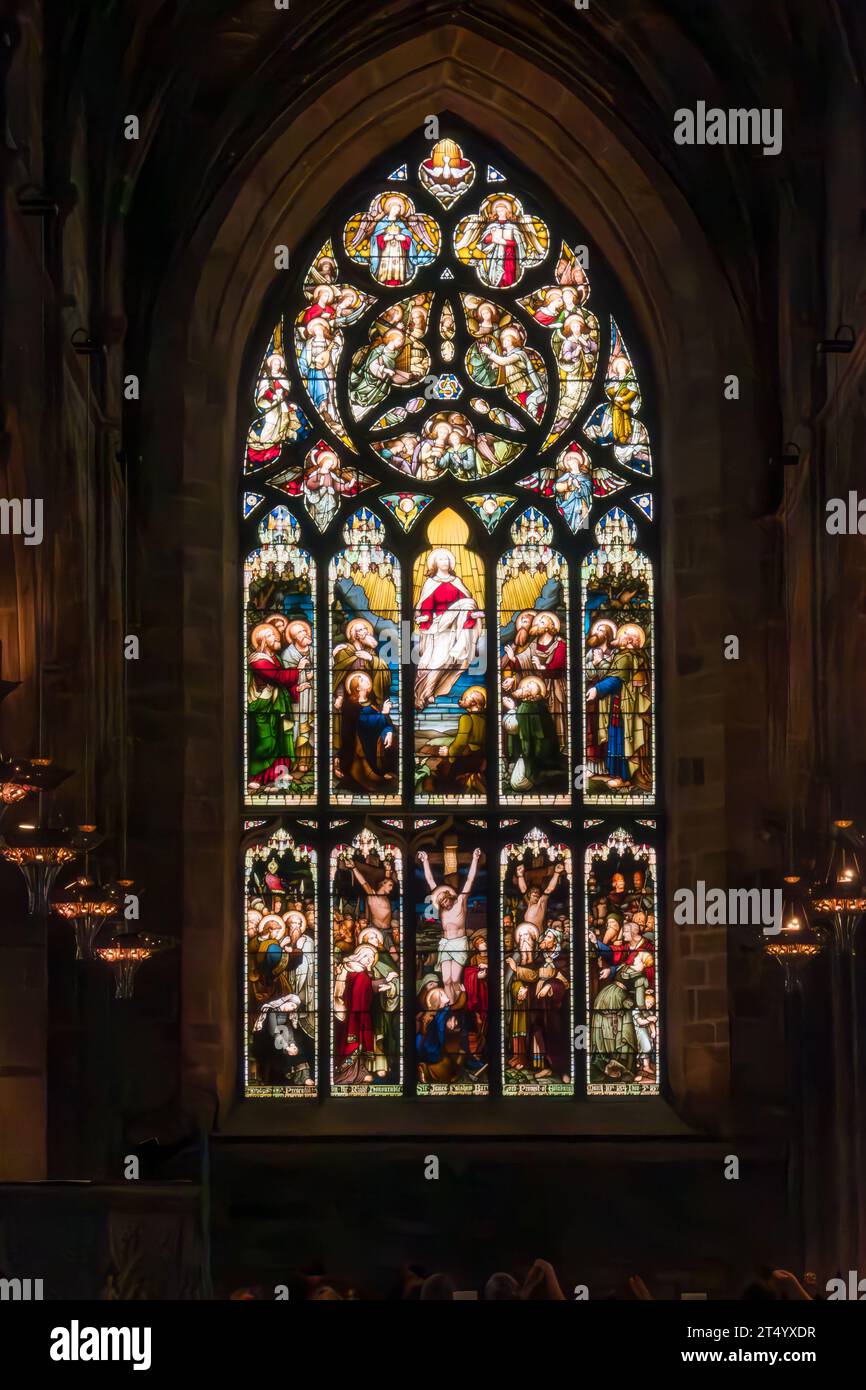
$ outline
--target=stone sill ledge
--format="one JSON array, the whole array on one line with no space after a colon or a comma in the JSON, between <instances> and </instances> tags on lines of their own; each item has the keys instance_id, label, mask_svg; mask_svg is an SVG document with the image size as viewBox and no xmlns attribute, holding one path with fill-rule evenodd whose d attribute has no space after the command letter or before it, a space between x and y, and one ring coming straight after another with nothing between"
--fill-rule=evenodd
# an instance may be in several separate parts
<instances>
[{"instance_id":1,"label":"stone sill ledge","mask_svg":"<svg viewBox=\"0 0 866 1390\"><path fill-rule=\"evenodd\" d=\"M459 1100L334 1099L317 1102L286 1103L264 1100L238 1101L212 1139L214 1144L255 1139L407 1141L438 1140L507 1140L531 1142L540 1139L590 1139L600 1141L675 1139L713 1139L685 1123L664 1098L648 1098L631 1101L603 1100L593 1101L514 1099L508 1098L486 1099L469 1105Z\"/></svg>"}]
</instances>

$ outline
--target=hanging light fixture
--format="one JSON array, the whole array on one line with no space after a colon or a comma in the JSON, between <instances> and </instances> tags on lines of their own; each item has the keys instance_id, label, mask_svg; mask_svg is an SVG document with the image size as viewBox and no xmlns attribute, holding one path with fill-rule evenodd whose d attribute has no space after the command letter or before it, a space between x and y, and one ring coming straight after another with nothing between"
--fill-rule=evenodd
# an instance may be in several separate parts
<instances>
[{"instance_id":1,"label":"hanging light fixture","mask_svg":"<svg viewBox=\"0 0 866 1390\"><path fill-rule=\"evenodd\" d=\"M800 876L791 874L784 877L781 918L781 931L776 937L762 937L763 952L767 957L776 961L783 968L786 993L800 987L805 969L822 951L822 941L811 925L809 919L809 904L806 889Z\"/></svg>"},{"instance_id":2,"label":"hanging light fixture","mask_svg":"<svg viewBox=\"0 0 866 1390\"><path fill-rule=\"evenodd\" d=\"M19 802L34 791L35 787L21 776L21 770L12 764L4 762L0 767L0 825L10 806Z\"/></svg>"},{"instance_id":3,"label":"hanging light fixture","mask_svg":"<svg viewBox=\"0 0 866 1390\"><path fill-rule=\"evenodd\" d=\"M810 895L812 923L817 933L831 936L835 948L840 951L853 950L857 929L866 909L866 894L863 876L864 850L862 838L850 819L833 820L829 854L823 876L812 885Z\"/></svg>"},{"instance_id":4,"label":"hanging light fixture","mask_svg":"<svg viewBox=\"0 0 866 1390\"><path fill-rule=\"evenodd\" d=\"M0 760L0 826L10 807L33 793L55 790L70 774L68 770L55 767L51 758L12 758Z\"/></svg>"},{"instance_id":5,"label":"hanging light fixture","mask_svg":"<svg viewBox=\"0 0 866 1390\"><path fill-rule=\"evenodd\" d=\"M126 930L122 925L109 940L95 948L95 955L109 966L115 978L115 999L128 1000L133 997L135 979L140 966L155 955L172 948L176 944L173 938Z\"/></svg>"},{"instance_id":6,"label":"hanging light fixture","mask_svg":"<svg viewBox=\"0 0 866 1390\"><path fill-rule=\"evenodd\" d=\"M94 955L108 965L115 979L115 1000L128 1000L133 997L135 980L140 966L155 955L172 948L177 944L174 938L130 929L128 922L122 918L113 924L117 929L109 939L94 947ZM128 841L128 705L127 663L123 662L121 756L121 841L120 850L122 878L117 881L121 897L115 912L121 912L135 882L126 877ZM123 465L123 484L122 607L124 632L129 632L128 575L128 467L126 454L119 457Z\"/></svg>"},{"instance_id":7,"label":"hanging light fixture","mask_svg":"<svg viewBox=\"0 0 866 1390\"><path fill-rule=\"evenodd\" d=\"M54 766L51 757L44 757L44 581L41 551L36 570L35 664L37 675L37 742L39 756L31 759L17 758L0 760L0 821L10 808L35 791L39 795L37 814L32 823L20 823L15 830L4 831L0 839L0 858L20 868L27 886L29 917L47 919L49 895L60 870L75 859L88 846L94 827L80 827L76 833L61 825L47 824L43 817L43 794L52 791L70 775L69 771ZM16 688L18 682L0 681L0 701Z\"/></svg>"},{"instance_id":8,"label":"hanging light fixture","mask_svg":"<svg viewBox=\"0 0 866 1390\"><path fill-rule=\"evenodd\" d=\"M51 911L64 920L72 923L75 940L75 959L81 961L94 959L94 945L97 937L109 918L115 916L122 907L123 899L120 885L102 885L83 875L71 882L61 894L56 894L51 904Z\"/></svg>"},{"instance_id":9,"label":"hanging light fixture","mask_svg":"<svg viewBox=\"0 0 866 1390\"><path fill-rule=\"evenodd\" d=\"M47 916L49 895L60 870L77 857L80 851L74 844L71 832L66 828L41 827L35 824L26 824L6 833L0 846L0 857L20 868L27 884L29 916L43 919Z\"/></svg>"},{"instance_id":10,"label":"hanging light fixture","mask_svg":"<svg viewBox=\"0 0 866 1390\"><path fill-rule=\"evenodd\" d=\"M44 790L52 791L71 774L66 770L53 767L51 758L4 757L0 754L0 825L11 806L17 804L32 793ZM0 703L21 684L17 681L0 680Z\"/></svg>"}]
</instances>

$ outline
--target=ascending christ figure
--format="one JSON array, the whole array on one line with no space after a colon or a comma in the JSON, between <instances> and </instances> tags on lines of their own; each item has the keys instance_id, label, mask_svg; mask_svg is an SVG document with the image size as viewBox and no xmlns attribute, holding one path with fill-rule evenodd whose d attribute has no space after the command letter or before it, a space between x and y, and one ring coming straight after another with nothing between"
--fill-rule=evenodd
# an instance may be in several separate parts
<instances>
[{"instance_id":1,"label":"ascending christ figure","mask_svg":"<svg viewBox=\"0 0 866 1390\"><path fill-rule=\"evenodd\" d=\"M415 620L420 635L414 696L415 710L423 710L440 696L448 694L460 676L474 661L483 623L483 615L463 582L456 574L456 562L453 552L438 547L431 551L426 564L426 576L416 609Z\"/></svg>"}]
</instances>

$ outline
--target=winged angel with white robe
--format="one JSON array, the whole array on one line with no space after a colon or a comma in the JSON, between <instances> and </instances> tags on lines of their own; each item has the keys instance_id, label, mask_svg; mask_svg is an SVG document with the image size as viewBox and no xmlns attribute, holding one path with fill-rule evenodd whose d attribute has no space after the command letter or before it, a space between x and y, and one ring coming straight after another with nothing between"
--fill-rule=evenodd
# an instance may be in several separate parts
<instances>
[{"instance_id":1,"label":"winged angel with white robe","mask_svg":"<svg viewBox=\"0 0 866 1390\"><path fill-rule=\"evenodd\" d=\"M459 258L467 265L474 265L480 281L489 288L506 288L517 284L525 271L541 263L549 249L549 232L541 218L525 214L520 201L510 195L494 195L484 199L478 212L461 220L455 229L454 248Z\"/></svg>"}]
</instances>

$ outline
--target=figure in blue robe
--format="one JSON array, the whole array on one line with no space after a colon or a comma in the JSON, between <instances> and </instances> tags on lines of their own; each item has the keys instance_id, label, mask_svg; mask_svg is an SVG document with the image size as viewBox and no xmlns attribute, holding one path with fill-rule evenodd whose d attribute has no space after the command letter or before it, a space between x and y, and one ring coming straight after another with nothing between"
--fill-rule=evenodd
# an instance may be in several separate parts
<instances>
[{"instance_id":1,"label":"figure in blue robe","mask_svg":"<svg viewBox=\"0 0 866 1390\"><path fill-rule=\"evenodd\" d=\"M327 403L331 386L328 368L317 364L316 357L321 355L321 344L308 339L299 355L299 371L313 404L321 411L322 406Z\"/></svg>"},{"instance_id":2,"label":"figure in blue robe","mask_svg":"<svg viewBox=\"0 0 866 1390\"><path fill-rule=\"evenodd\" d=\"M599 681L595 687L598 700L611 696L611 710L608 726L608 734L606 750L606 768L608 776L626 782L630 781L631 773L625 754L625 731L619 702L623 686L620 676L610 675Z\"/></svg>"},{"instance_id":3,"label":"figure in blue robe","mask_svg":"<svg viewBox=\"0 0 866 1390\"><path fill-rule=\"evenodd\" d=\"M591 478L576 470L559 475L557 482L566 482L570 485L569 491L561 494L559 501L559 509L570 528L575 532L579 530L584 519L588 515L593 503L593 491Z\"/></svg>"},{"instance_id":4,"label":"figure in blue robe","mask_svg":"<svg viewBox=\"0 0 866 1390\"><path fill-rule=\"evenodd\" d=\"M370 700L371 677L362 671L349 676L346 682L346 696L357 708L356 730L354 756L348 772L349 780L366 792L378 791L395 782L397 743L396 731L390 716Z\"/></svg>"}]
</instances>

